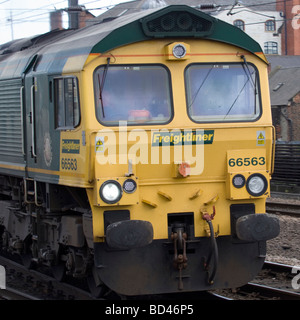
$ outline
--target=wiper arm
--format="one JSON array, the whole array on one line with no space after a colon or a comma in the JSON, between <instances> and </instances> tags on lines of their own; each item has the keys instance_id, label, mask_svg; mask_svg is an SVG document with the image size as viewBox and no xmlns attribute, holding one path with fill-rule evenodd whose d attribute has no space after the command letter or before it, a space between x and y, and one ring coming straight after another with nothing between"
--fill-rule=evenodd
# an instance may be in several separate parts
<instances>
[{"instance_id":1,"label":"wiper arm","mask_svg":"<svg viewBox=\"0 0 300 320\"><path fill-rule=\"evenodd\" d=\"M99 98L101 102L101 106L102 114L103 118L105 118L105 115L103 102L103 98L102 94L104 86L107 73L109 65L110 65L110 58L107 58L107 63L104 69L102 77L102 80L100 80L100 74L98 74L98 78L99 92Z\"/></svg>"},{"instance_id":2,"label":"wiper arm","mask_svg":"<svg viewBox=\"0 0 300 320\"><path fill-rule=\"evenodd\" d=\"M245 83L236 97L234 101L230 107L228 111L224 117L223 119L225 119L231 111L238 99L246 86L249 81L249 78L248 78Z\"/></svg>"},{"instance_id":3,"label":"wiper arm","mask_svg":"<svg viewBox=\"0 0 300 320\"><path fill-rule=\"evenodd\" d=\"M257 105L257 101L256 97L258 93L257 90L257 75L255 71L254 70L255 74L255 81L253 81L252 74L251 74L249 66L245 56L243 55L241 55L241 57L243 60L246 67L248 71L248 75L246 76L251 79L251 82L253 86L254 92L254 107L256 111ZM247 74L246 71L244 72Z\"/></svg>"},{"instance_id":4,"label":"wiper arm","mask_svg":"<svg viewBox=\"0 0 300 320\"><path fill-rule=\"evenodd\" d=\"M225 119L231 111L246 86L249 81L251 82L253 87L255 96L257 95L256 83L254 81L247 61L245 56L244 55L240 55L241 59L243 59L244 63L243 68L247 76L247 80L244 84L234 101L230 107L224 118ZM246 71L244 66L245 65L248 72L248 74ZM255 99L255 110L256 108L256 97ZM255 78L256 80L256 77Z\"/></svg>"},{"instance_id":5,"label":"wiper arm","mask_svg":"<svg viewBox=\"0 0 300 320\"><path fill-rule=\"evenodd\" d=\"M244 68L245 72L245 74L246 74L249 80L251 80L251 84L252 83L255 95L257 94L256 85L254 81L253 80L251 72L247 61L245 56L243 55L241 55L241 60L242 58L244 62L243 69L245 64L246 67L248 72L248 74Z\"/></svg>"}]
</instances>

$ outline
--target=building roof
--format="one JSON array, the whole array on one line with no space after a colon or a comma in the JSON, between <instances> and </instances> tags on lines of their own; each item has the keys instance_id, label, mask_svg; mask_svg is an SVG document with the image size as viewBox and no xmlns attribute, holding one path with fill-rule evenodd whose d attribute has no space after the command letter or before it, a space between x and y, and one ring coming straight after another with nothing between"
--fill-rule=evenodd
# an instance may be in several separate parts
<instances>
[{"instance_id":1,"label":"building roof","mask_svg":"<svg viewBox=\"0 0 300 320\"><path fill-rule=\"evenodd\" d=\"M271 71L269 75L269 80L271 103L272 106L284 106L288 105L293 98L300 92L300 56L284 56L269 55L267 58L269 62L271 67Z\"/></svg>"},{"instance_id":2,"label":"building roof","mask_svg":"<svg viewBox=\"0 0 300 320\"><path fill-rule=\"evenodd\" d=\"M285 106L289 105L291 101L300 91L300 66L296 67L277 67L277 69L274 69L270 77L269 82L270 86L271 106Z\"/></svg>"},{"instance_id":3,"label":"building roof","mask_svg":"<svg viewBox=\"0 0 300 320\"><path fill-rule=\"evenodd\" d=\"M267 55L267 58L270 64L271 68L271 71L279 67L277 66L284 67L299 67L300 65L300 55L289 55Z\"/></svg>"},{"instance_id":4,"label":"building roof","mask_svg":"<svg viewBox=\"0 0 300 320\"><path fill-rule=\"evenodd\" d=\"M235 4L235 8L238 8L240 1L243 6L251 9L257 11L276 11L276 2L271 2L264 0L247 0L247 3L241 1L231 0L222 0L222 4L220 4L215 0L188 0L183 4L190 6L203 10L208 11L213 14L218 12L221 10L225 10L229 11ZM104 13L94 19L90 20L90 24L119 17L122 15L124 15L143 10L161 7L167 5L181 5L183 1L179 0L138 0L134 1L130 1L123 3L119 4L108 10Z\"/></svg>"}]
</instances>

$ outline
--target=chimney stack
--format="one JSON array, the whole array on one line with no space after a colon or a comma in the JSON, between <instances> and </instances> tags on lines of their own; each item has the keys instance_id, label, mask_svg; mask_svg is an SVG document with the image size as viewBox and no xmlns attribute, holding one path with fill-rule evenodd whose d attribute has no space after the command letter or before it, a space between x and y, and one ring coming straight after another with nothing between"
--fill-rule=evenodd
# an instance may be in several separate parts
<instances>
[{"instance_id":1,"label":"chimney stack","mask_svg":"<svg viewBox=\"0 0 300 320\"><path fill-rule=\"evenodd\" d=\"M79 7L78 2L78 0L69 0L68 2L68 6L69 24L69 29L78 29L79 27L79 14L81 10L81 7Z\"/></svg>"},{"instance_id":2,"label":"chimney stack","mask_svg":"<svg viewBox=\"0 0 300 320\"><path fill-rule=\"evenodd\" d=\"M55 10L57 11L50 12L50 31L58 29L61 30L63 29L62 18L62 10Z\"/></svg>"}]
</instances>

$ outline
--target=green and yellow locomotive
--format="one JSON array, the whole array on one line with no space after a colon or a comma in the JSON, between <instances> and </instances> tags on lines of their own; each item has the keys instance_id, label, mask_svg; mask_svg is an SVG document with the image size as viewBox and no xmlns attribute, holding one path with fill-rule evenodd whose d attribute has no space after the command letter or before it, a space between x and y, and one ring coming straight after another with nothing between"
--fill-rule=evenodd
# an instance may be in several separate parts
<instances>
[{"instance_id":1,"label":"green and yellow locomotive","mask_svg":"<svg viewBox=\"0 0 300 320\"><path fill-rule=\"evenodd\" d=\"M144 11L78 30L54 31L44 35L12 42L0 47L0 208L1 250L18 254L27 266L37 263L48 265L58 279L66 274L76 277L87 277L93 294L101 295L107 287L122 295L155 294L235 287L250 281L262 267L266 252L266 240L276 237L279 231L278 220L265 213L265 200L270 194L270 180L274 158L274 130L272 124L268 83L267 61L259 45L239 29L188 6L170 6Z\"/></svg>"}]
</instances>

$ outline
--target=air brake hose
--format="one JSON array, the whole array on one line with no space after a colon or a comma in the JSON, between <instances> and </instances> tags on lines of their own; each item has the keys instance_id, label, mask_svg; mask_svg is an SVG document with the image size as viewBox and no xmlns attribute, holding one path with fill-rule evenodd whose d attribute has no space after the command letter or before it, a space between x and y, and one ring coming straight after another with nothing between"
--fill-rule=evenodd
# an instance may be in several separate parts
<instances>
[{"instance_id":1,"label":"air brake hose","mask_svg":"<svg viewBox=\"0 0 300 320\"><path fill-rule=\"evenodd\" d=\"M208 223L210 231L210 242L211 246L209 254L206 265L207 273L208 271L208 282L209 284L213 284L215 276L217 271L218 263L218 248L217 243L215 237L212 221L210 220L206 220L207 224ZM208 268L210 264L212 256L213 256L213 265L212 272L209 274Z\"/></svg>"}]
</instances>

